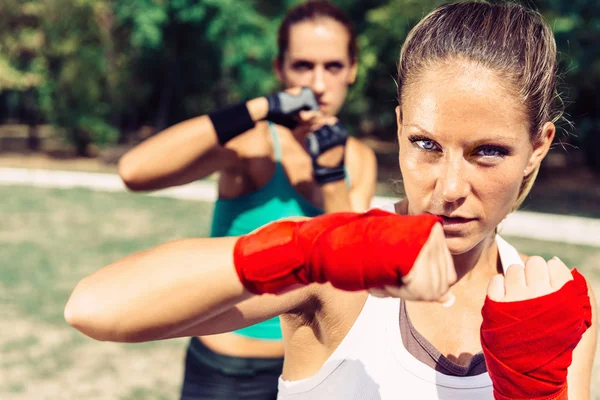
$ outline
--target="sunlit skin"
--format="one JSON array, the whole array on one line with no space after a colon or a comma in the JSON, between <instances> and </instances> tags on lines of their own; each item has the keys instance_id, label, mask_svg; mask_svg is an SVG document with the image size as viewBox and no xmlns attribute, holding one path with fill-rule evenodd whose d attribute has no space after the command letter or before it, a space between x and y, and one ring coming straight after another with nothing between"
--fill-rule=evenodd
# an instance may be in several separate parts
<instances>
[{"instance_id":1,"label":"sunlit skin","mask_svg":"<svg viewBox=\"0 0 600 400\"><path fill-rule=\"evenodd\" d=\"M289 44L281 64L276 60L274 65L278 77L286 89L301 86L310 87L315 93L320 106L320 111L326 116L335 116L343 105L349 85L353 83L356 77L356 64L351 61L348 49L350 37L344 25L330 18L320 18L297 23L291 26L289 34Z\"/></svg>"},{"instance_id":2,"label":"sunlit skin","mask_svg":"<svg viewBox=\"0 0 600 400\"><path fill-rule=\"evenodd\" d=\"M536 167L546 153L554 135L554 124L546 123L543 128L541 145L534 147L530 139L528 123L518 98L504 86L496 72L471 62L456 61L448 64L435 65L424 71L417 84L405 87L401 106L397 110L399 125L398 134L400 147L399 160L408 202L408 213L413 214L429 213L444 216L444 231L450 252L455 256L479 255L492 244L496 228L510 211L516 201L524 177Z\"/></svg>"}]
</instances>

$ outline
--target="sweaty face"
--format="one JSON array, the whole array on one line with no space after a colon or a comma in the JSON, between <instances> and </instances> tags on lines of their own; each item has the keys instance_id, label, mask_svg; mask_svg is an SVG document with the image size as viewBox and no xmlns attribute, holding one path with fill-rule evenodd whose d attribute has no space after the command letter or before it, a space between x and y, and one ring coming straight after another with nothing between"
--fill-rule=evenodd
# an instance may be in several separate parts
<instances>
[{"instance_id":1,"label":"sweaty face","mask_svg":"<svg viewBox=\"0 0 600 400\"><path fill-rule=\"evenodd\" d=\"M451 254L462 254L476 247L487 237L493 234L496 227L510 211L516 199L533 150L523 109L515 95L506 89L496 73L488 68L464 61L455 62L429 67L422 76L405 89L399 114L399 160L411 214L429 213L444 216L444 231Z\"/></svg>"},{"instance_id":2,"label":"sweaty face","mask_svg":"<svg viewBox=\"0 0 600 400\"><path fill-rule=\"evenodd\" d=\"M348 52L348 46L350 37L345 27L337 21L327 18L315 19L294 24L290 27L288 48L284 56L283 64L277 67L278 76L286 88L301 86L309 87L314 91L319 102L321 112L328 116L335 116L341 108L346 97L348 85L354 82L356 71L356 65L352 64Z\"/></svg>"}]
</instances>

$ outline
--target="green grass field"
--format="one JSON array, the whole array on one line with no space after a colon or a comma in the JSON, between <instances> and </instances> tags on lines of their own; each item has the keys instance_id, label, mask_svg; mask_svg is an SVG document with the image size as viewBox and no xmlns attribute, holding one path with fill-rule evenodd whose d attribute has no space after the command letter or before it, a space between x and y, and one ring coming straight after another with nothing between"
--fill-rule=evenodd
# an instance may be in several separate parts
<instances>
[{"instance_id":1,"label":"green grass field","mask_svg":"<svg viewBox=\"0 0 600 400\"><path fill-rule=\"evenodd\" d=\"M73 287L85 275L129 253L182 237L207 236L212 206L206 203L161 198L125 193L106 193L75 189L70 190L34 188L17 186L0 186L0 305L0 399L27 399L107 399L177 399L186 340L182 339L163 342L133 345L97 342L85 337L66 325L62 317L63 307ZM522 252L550 257L556 254L568 265L579 268L590 280L600 295L600 249L527 240L508 238ZM599 356L596 360L595 381L600 383ZM596 385L593 398L600 399L600 386Z\"/></svg>"}]
</instances>

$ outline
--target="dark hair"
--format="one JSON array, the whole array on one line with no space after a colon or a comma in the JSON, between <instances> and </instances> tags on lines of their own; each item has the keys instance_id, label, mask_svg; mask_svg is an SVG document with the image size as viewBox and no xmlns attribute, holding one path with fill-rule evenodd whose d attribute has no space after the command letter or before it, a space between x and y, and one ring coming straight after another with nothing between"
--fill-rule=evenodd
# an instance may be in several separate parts
<instances>
[{"instance_id":1,"label":"dark hair","mask_svg":"<svg viewBox=\"0 0 600 400\"><path fill-rule=\"evenodd\" d=\"M480 64L498 73L508 89L514 92L524 106L524 112L529 124L531 142L535 145L539 142L542 126L549 121L555 122L562 117L563 104L557 91L557 50L553 34L547 23L539 13L514 3L491 4L483 1L471 1L443 5L437 8L420 21L409 33L400 53L398 69L398 98L401 105L405 87L417 82L426 67L453 59L464 60ZM537 173L537 168L524 179L515 208L520 205L530 190Z\"/></svg>"},{"instance_id":2,"label":"dark hair","mask_svg":"<svg viewBox=\"0 0 600 400\"><path fill-rule=\"evenodd\" d=\"M277 41L278 47L278 62L283 65L284 55L287 50L289 42L290 28L294 25L301 22L321 18L329 18L338 22L344 26L349 34L348 53L352 63L356 62L358 50L356 34L352 23L348 16L339 7L328 1L320 0L313 0L298 5L289 10L278 29L278 37Z\"/></svg>"}]
</instances>

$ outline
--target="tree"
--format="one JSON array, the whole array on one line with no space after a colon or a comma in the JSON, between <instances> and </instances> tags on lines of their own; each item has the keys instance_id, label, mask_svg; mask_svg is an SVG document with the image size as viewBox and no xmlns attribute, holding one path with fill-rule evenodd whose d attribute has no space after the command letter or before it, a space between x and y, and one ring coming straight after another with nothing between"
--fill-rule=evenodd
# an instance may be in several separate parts
<instances>
[{"instance_id":1,"label":"tree","mask_svg":"<svg viewBox=\"0 0 600 400\"><path fill-rule=\"evenodd\" d=\"M0 4L0 57L0 98L7 102L8 114L17 117L29 126L28 147L32 150L37 150L39 143L37 136L37 125L40 119L40 115L35 96L35 90L43 84L44 78L45 63L39 52L44 43L44 36L40 28L40 18L39 7L33 2L22 2L15 0L6 0Z\"/></svg>"}]
</instances>

